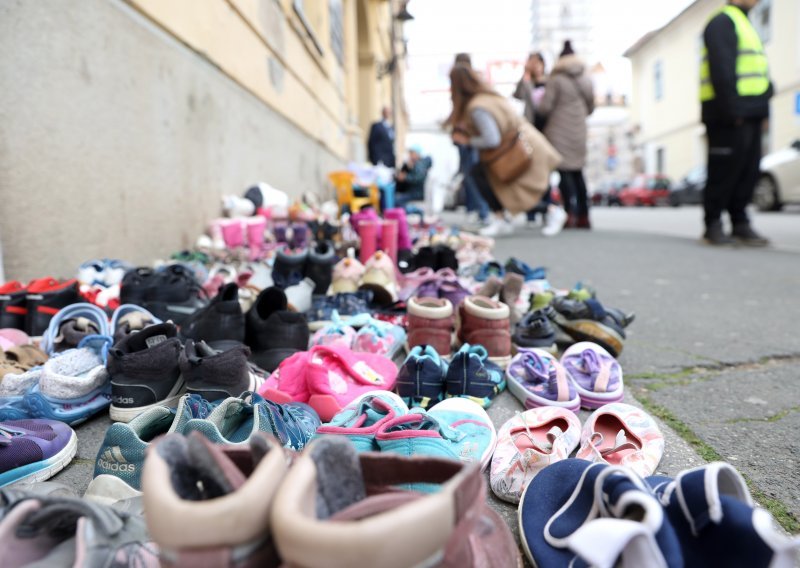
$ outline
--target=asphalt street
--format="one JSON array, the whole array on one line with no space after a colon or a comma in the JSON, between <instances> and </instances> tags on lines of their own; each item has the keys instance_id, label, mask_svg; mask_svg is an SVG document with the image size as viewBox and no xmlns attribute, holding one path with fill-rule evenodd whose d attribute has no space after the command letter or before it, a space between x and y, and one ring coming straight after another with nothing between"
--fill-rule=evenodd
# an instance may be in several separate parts
<instances>
[{"instance_id":1,"label":"asphalt street","mask_svg":"<svg viewBox=\"0 0 800 568\"><path fill-rule=\"evenodd\" d=\"M717 249L699 243L701 210L694 208L593 209L594 231L568 230L553 238L542 238L538 228L520 228L514 236L497 241L496 258L503 260L513 255L532 265L543 265L553 286L567 288L580 281L596 288L601 303L636 313L636 320L628 329L628 339L620 359L625 374L626 402L642 406L658 418L666 438L666 453L657 471L669 475L714 460L730 461L747 477L757 501L771 510L788 532L800 533L800 489L796 480L800 469L800 380L797 369L800 362L800 339L797 332L800 310L797 294L800 284L800 209L754 216L756 229L775 239L775 246L765 249ZM96 454L110 420L104 415L77 428L80 441L77 459L56 478L82 493L90 481ZM506 392L489 409L497 427L523 407ZM495 500L495 504L516 532L516 509Z\"/></svg>"}]
</instances>

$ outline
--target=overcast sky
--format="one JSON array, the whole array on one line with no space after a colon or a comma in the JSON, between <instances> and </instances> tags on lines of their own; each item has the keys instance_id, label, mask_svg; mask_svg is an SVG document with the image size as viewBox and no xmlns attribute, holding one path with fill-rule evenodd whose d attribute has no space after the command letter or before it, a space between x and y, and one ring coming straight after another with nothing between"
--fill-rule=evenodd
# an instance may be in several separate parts
<instances>
[{"instance_id":1,"label":"overcast sky","mask_svg":"<svg viewBox=\"0 0 800 568\"><path fill-rule=\"evenodd\" d=\"M521 59L533 48L531 34L531 0L412 0L407 7L415 19L404 26L409 52L406 97L412 123L427 123L448 111L449 97L443 90L447 89L446 74L452 62L453 55L458 52L469 52L477 69L483 69L488 61ZM665 24L694 0L591 0L596 54L588 57L591 63L600 60L622 92L629 93L630 72L628 63L621 54L644 34Z\"/></svg>"}]
</instances>

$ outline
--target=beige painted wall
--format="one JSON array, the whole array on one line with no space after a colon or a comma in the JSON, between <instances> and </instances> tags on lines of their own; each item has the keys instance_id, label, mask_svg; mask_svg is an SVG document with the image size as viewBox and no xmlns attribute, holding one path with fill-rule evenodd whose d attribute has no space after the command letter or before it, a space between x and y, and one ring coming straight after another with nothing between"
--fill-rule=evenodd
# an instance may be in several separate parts
<instances>
[{"instance_id":1,"label":"beige painted wall","mask_svg":"<svg viewBox=\"0 0 800 568\"><path fill-rule=\"evenodd\" d=\"M320 189L326 172L341 166L342 159L198 55L119 0L84 0L68 2L0 2L0 229L6 277L26 279L47 274L70 277L82 261L107 255L145 263L192 244L210 219L219 213L219 197L225 193L241 193L251 184L262 179L294 195ZM310 103L309 112L323 114Z\"/></svg>"},{"instance_id":2,"label":"beige painted wall","mask_svg":"<svg viewBox=\"0 0 800 568\"><path fill-rule=\"evenodd\" d=\"M323 53L318 52L289 0L65 0L61 2L0 1L0 230L6 278L26 279L47 274L70 277L83 260L110 255L143 264L192 244L210 219L219 214L219 199L225 193L241 193L256 181L265 181L298 197L303 191L326 191L326 173L365 155L365 124L376 119L381 105L391 102L391 77L377 81L374 66L364 75L358 61L359 50L372 52L375 66L389 59L389 3L384 0L342 0L344 25L344 60L342 65L331 50L329 4L322 0L306 1L306 16ZM360 44L356 22L357 11L363 11L369 36Z\"/></svg>"},{"instance_id":3,"label":"beige painted wall","mask_svg":"<svg viewBox=\"0 0 800 568\"><path fill-rule=\"evenodd\" d=\"M705 146L702 136L704 128L700 120L699 88L698 81L702 31L712 14L726 3L722 0L699 0L639 48L631 58L634 81L632 108L633 123L639 126L637 141L641 145L647 171L655 172L655 155L657 148L665 148L665 173L677 180L695 166L705 162ZM771 39L764 44L770 64L770 73L777 92L771 103L770 144L772 150L785 146L800 136L800 118L794 115L794 93L800 90L800 4L795 0L772 0ZM655 100L655 65L661 61L664 90L662 100Z\"/></svg>"}]
</instances>

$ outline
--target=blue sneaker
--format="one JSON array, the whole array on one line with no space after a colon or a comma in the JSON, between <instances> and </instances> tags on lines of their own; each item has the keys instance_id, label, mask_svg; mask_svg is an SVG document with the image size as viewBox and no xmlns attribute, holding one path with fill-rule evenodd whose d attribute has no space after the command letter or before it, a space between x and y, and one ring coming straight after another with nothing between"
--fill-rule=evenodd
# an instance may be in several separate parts
<instances>
[{"instance_id":1,"label":"blue sneaker","mask_svg":"<svg viewBox=\"0 0 800 568\"><path fill-rule=\"evenodd\" d=\"M245 443L255 433L261 431L271 434L283 444L286 448L299 451L305 447L321 424L318 414L307 404L296 402L281 404L263 398L256 393L246 392L240 396L227 398L204 420L191 420L186 424L184 433L188 435L192 431L197 431L214 443L220 444Z\"/></svg>"},{"instance_id":2,"label":"blue sneaker","mask_svg":"<svg viewBox=\"0 0 800 568\"><path fill-rule=\"evenodd\" d=\"M27 371L17 374L10 373L5 375L0 382L0 422L12 420L21 420L30 418L28 409L24 402L24 396L32 387L38 383L42 373L42 366L37 366Z\"/></svg>"},{"instance_id":3,"label":"blue sneaker","mask_svg":"<svg viewBox=\"0 0 800 568\"><path fill-rule=\"evenodd\" d=\"M71 428L60 422L43 420L20 420L0 423L0 487L13 483L31 483L43 481L53 476L68 465L77 452L77 436Z\"/></svg>"},{"instance_id":4,"label":"blue sneaker","mask_svg":"<svg viewBox=\"0 0 800 568\"><path fill-rule=\"evenodd\" d=\"M455 398L442 401L428 411L413 409L406 415L397 417L387 422L375 435L381 452L392 452L408 457L419 455L480 463L483 469L489 463L496 443L496 431L491 420L484 410L475 403L463 398Z\"/></svg>"},{"instance_id":5,"label":"blue sneaker","mask_svg":"<svg viewBox=\"0 0 800 568\"><path fill-rule=\"evenodd\" d=\"M544 267L533 268L524 262L514 257L508 259L505 265L506 272L521 274L526 282L534 280L546 280L546 272Z\"/></svg>"},{"instance_id":6,"label":"blue sneaker","mask_svg":"<svg viewBox=\"0 0 800 568\"><path fill-rule=\"evenodd\" d=\"M628 468L603 464L593 464L585 460L570 458L550 464L535 476L524 491L518 509L518 520L522 547L532 564L538 566L613 566L619 558L624 566L656 566L679 568L685 566L680 543L661 506L645 482Z\"/></svg>"},{"instance_id":7,"label":"blue sneaker","mask_svg":"<svg viewBox=\"0 0 800 568\"><path fill-rule=\"evenodd\" d=\"M75 425L108 408L111 402L111 390L110 379L106 366L107 354L112 342L111 337L100 335L91 335L81 340L78 348L68 350L49 359L42 367L37 383L32 385L24 395L23 403L29 417L52 419Z\"/></svg>"},{"instance_id":8,"label":"blue sneaker","mask_svg":"<svg viewBox=\"0 0 800 568\"><path fill-rule=\"evenodd\" d=\"M442 400L445 386L444 381L448 371L448 366L433 347L428 345L420 345L413 348L399 370L396 382L396 388L398 393L408 407L418 407L426 409Z\"/></svg>"},{"instance_id":9,"label":"blue sneaker","mask_svg":"<svg viewBox=\"0 0 800 568\"><path fill-rule=\"evenodd\" d=\"M378 320L368 316L363 321L359 315L351 320L350 324L356 327L360 325L353 342L352 351L377 354L392 359L404 345L406 341L406 332L401 326Z\"/></svg>"},{"instance_id":10,"label":"blue sneaker","mask_svg":"<svg viewBox=\"0 0 800 568\"><path fill-rule=\"evenodd\" d=\"M475 275L474 279L479 282L484 282L490 278L488 277L494 276L502 280L505 274L505 269L501 264L495 261L490 261L482 264L477 274Z\"/></svg>"},{"instance_id":11,"label":"blue sneaker","mask_svg":"<svg viewBox=\"0 0 800 568\"><path fill-rule=\"evenodd\" d=\"M147 448L154 439L166 433L182 433L190 419L206 419L215 406L198 395L187 394L181 398L176 409L165 406L157 406L145 411L128 423L116 422L109 427L97 453L93 478L83 497L109 505L121 500L141 496L141 474Z\"/></svg>"},{"instance_id":12,"label":"blue sneaker","mask_svg":"<svg viewBox=\"0 0 800 568\"><path fill-rule=\"evenodd\" d=\"M476 403L485 408L490 406L493 399L506 388L506 381L504 373L500 367L489 360L488 352L483 346L464 344L452 358L446 374L446 397L464 397Z\"/></svg>"},{"instance_id":13,"label":"blue sneaker","mask_svg":"<svg viewBox=\"0 0 800 568\"><path fill-rule=\"evenodd\" d=\"M648 476L645 481L652 487L664 508L667 517L677 533L686 566L746 566L750 567L791 566L797 559L797 554L800 549L800 537L791 538L778 531L770 513L754 504L748 488L742 476L729 464L717 462L680 472L675 479L661 476Z\"/></svg>"},{"instance_id":14,"label":"blue sneaker","mask_svg":"<svg viewBox=\"0 0 800 568\"><path fill-rule=\"evenodd\" d=\"M339 435L348 438L358 451L381 451L374 436L380 428L390 420L408 413L408 408L402 399L396 394L386 391L371 391L359 397L334 416L330 423L318 427L314 437L330 435Z\"/></svg>"},{"instance_id":15,"label":"blue sneaker","mask_svg":"<svg viewBox=\"0 0 800 568\"><path fill-rule=\"evenodd\" d=\"M106 336L110 335L108 317L102 309L92 304L84 303L76 303L61 309L50 321L48 327L43 334L41 342L41 349L51 356L57 352L62 352L68 349L75 348L79 345L82 339L90 335L101 335Z\"/></svg>"}]
</instances>

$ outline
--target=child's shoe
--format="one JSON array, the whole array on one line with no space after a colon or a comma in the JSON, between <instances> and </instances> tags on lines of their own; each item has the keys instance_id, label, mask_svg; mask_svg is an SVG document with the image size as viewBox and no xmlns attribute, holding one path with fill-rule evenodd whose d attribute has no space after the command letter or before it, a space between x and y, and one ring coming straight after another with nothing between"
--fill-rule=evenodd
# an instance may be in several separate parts
<instances>
[{"instance_id":1,"label":"child's shoe","mask_svg":"<svg viewBox=\"0 0 800 568\"><path fill-rule=\"evenodd\" d=\"M364 289L371 290L374 295L374 301L379 305L383 306L391 304L397 300L397 281L395 265L390 256L382 251L376 251L366 263L364 272L359 289Z\"/></svg>"},{"instance_id":2,"label":"child's shoe","mask_svg":"<svg viewBox=\"0 0 800 568\"><path fill-rule=\"evenodd\" d=\"M387 422L395 417L407 414L409 409L400 397L396 393L385 391L369 391L349 404L333 417L330 422L317 428L315 436L334 435L343 436L350 440L358 451L381 451L375 438L376 432Z\"/></svg>"},{"instance_id":3,"label":"child's shoe","mask_svg":"<svg viewBox=\"0 0 800 568\"><path fill-rule=\"evenodd\" d=\"M337 311L334 310L331 317L331 322L315 332L311 340L311 346L322 345L335 346L347 348L352 348L356 333L354 328L344 323L339 316Z\"/></svg>"},{"instance_id":4,"label":"child's shoe","mask_svg":"<svg viewBox=\"0 0 800 568\"><path fill-rule=\"evenodd\" d=\"M505 389L506 381L502 369L490 361L486 349L479 345L464 344L453 356L446 375L446 397L464 397L476 403L485 408L489 406L494 398Z\"/></svg>"},{"instance_id":5,"label":"child's shoe","mask_svg":"<svg viewBox=\"0 0 800 568\"><path fill-rule=\"evenodd\" d=\"M580 409L580 399L574 384L570 379L568 372L552 354L540 349L520 349L511 361L506 371L509 390L527 409L546 406L560 407L575 412Z\"/></svg>"},{"instance_id":6,"label":"child's shoe","mask_svg":"<svg viewBox=\"0 0 800 568\"><path fill-rule=\"evenodd\" d=\"M406 332L402 327L378 320L370 317L367 322L362 325L358 331L353 343L353 351L369 353L380 355L392 359L404 346L406 339Z\"/></svg>"},{"instance_id":7,"label":"child's shoe","mask_svg":"<svg viewBox=\"0 0 800 568\"><path fill-rule=\"evenodd\" d=\"M431 345L441 357L449 358L451 353L452 333L454 322L453 306L447 299L411 297L407 303L408 321L408 344L410 349L423 345Z\"/></svg>"},{"instance_id":8,"label":"child's shoe","mask_svg":"<svg viewBox=\"0 0 800 568\"><path fill-rule=\"evenodd\" d=\"M472 296L465 299L459 308L460 322L458 333L458 338L461 343L478 344L483 346L488 352L490 360L502 368L507 366L511 358L510 312L508 305L480 296Z\"/></svg>"},{"instance_id":9,"label":"child's shoe","mask_svg":"<svg viewBox=\"0 0 800 568\"><path fill-rule=\"evenodd\" d=\"M365 270L363 265L357 260L350 258L344 258L336 264L333 270L332 281L332 287L331 289L334 294L343 293L351 293L357 291Z\"/></svg>"},{"instance_id":10,"label":"child's shoe","mask_svg":"<svg viewBox=\"0 0 800 568\"><path fill-rule=\"evenodd\" d=\"M435 348L429 345L418 345L412 348L408 356L400 368L397 378L397 392L410 409L416 407L426 409L442 400L445 392L445 379L448 369L447 363L440 357Z\"/></svg>"},{"instance_id":11,"label":"child's shoe","mask_svg":"<svg viewBox=\"0 0 800 568\"><path fill-rule=\"evenodd\" d=\"M567 370L581 399L581 406L590 409L595 409L605 404L622 401L624 394L622 369L616 359L598 344L591 342L579 342L568 348L561 358L561 363Z\"/></svg>"}]
</instances>

